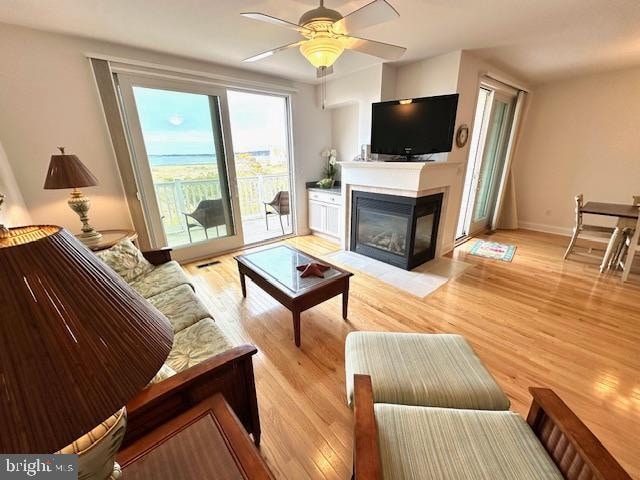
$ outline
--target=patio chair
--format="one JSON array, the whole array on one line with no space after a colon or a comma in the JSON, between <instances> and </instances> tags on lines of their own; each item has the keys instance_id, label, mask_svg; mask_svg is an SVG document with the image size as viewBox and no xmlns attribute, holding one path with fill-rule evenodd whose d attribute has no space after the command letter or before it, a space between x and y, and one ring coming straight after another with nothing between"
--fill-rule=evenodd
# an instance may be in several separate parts
<instances>
[{"instance_id":1,"label":"patio chair","mask_svg":"<svg viewBox=\"0 0 640 480\"><path fill-rule=\"evenodd\" d=\"M216 229L216 236L219 236L219 226L226 225L226 221L224 212L223 199L217 199L215 200L204 200L200 201L196 209L190 213L183 212L186 221L189 238L189 242L192 243L191 228L200 227L204 229L206 239L209 239L208 234L208 229L215 227ZM192 223L191 219L198 223Z\"/></svg>"},{"instance_id":2,"label":"patio chair","mask_svg":"<svg viewBox=\"0 0 640 480\"><path fill-rule=\"evenodd\" d=\"M269 215L276 214L278 215L283 236L284 234L284 229L282 221L282 216L286 216L288 227L290 223L289 218L290 212L289 191L279 191L270 202L263 202L265 211L265 221L267 230L269 229L269 225L268 221ZM272 207L273 211L269 211L268 207Z\"/></svg>"}]
</instances>

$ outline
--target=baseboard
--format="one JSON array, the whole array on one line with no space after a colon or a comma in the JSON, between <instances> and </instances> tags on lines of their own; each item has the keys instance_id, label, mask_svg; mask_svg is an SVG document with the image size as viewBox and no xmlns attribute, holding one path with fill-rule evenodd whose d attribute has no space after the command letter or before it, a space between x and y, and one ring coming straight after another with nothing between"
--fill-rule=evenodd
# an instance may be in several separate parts
<instances>
[{"instance_id":1,"label":"baseboard","mask_svg":"<svg viewBox=\"0 0 640 480\"><path fill-rule=\"evenodd\" d=\"M523 229L566 236L571 236L573 232L573 228L568 228L550 225L528 222L518 221L518 228Z\"/></svg>"},{"instance_id":2,"label":"baseboard","mask_svg":"<svg viewBox=\"0 0 640 480\"><path fill-rule=\"evenodd\" d=\"M568 228L551 225L519 221L517 226L521 229L529 230L559 235L569 237L573 234L573 228ZM608 239L601 236L590 235L587 231L580 234L579 239L588 240L601 243L607 243Z\"/></svg>"}]
</instances>

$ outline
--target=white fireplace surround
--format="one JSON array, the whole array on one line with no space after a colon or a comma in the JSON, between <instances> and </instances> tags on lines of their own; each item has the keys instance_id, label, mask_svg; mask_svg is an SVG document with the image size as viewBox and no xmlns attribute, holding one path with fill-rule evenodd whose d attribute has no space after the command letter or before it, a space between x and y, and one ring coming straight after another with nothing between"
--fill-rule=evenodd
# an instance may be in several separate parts
<instances>
[{"instance_id":1,"label":"white fireplace surround","mask_svg":"<svg viewBox=\"0 0 640 480\"><path fill-rule=\"evenodd\" d=\"M350 238L352 191L359 191L411 197L420 197L442 192L443 197L435 256L437 258L447 253L453 249L463 181L463 165L457 162L362 162L339 162L341 169L341 184L343 203L341 238L341 245L346 250L350 250Z\"/></svg>"}]
</instances>

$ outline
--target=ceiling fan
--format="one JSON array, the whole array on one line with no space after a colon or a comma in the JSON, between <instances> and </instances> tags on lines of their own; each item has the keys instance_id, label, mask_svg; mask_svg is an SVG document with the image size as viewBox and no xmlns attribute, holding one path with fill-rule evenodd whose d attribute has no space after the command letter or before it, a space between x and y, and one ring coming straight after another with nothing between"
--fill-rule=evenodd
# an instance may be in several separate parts
<instances>
[{"instance_id":1,"label":"ceiling fan","mask_svg":"<svg viewBox=\"0 0 640 480\"><path fill-rule=\"evenodd\" d=\"M353 36L348 33L400 17L398 13L386 0L375 0L343 17L338 11L324 7L324 0L320 0L319 7L309 10L301 16L297 24L261 13L253 12L241 13L245 17L298 31L304 38L299 41L260 53L244 60L244 62L251 62L263 59L279 52L298 47L302 55L314 66L318 69L318 76L323 77L331 72L331 68L334 63L346 49L353 50L388 60L397 60L404 54L406 48Z\"/></svg>"}]
</instances>

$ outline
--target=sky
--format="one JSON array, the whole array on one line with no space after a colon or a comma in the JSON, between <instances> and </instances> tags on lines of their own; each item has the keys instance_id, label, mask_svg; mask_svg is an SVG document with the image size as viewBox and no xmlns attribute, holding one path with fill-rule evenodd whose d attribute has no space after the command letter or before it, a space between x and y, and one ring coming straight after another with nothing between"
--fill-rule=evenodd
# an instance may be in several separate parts
<instances>
[{"instance_id":1,"label":"sky","mask_svg":"<svg viewBox=\"0 0 640 480\"><path fill-rule=\"evenodd\" d=\"M214 153L213 131L210 113L208 96L204 95L138 87L134 87L134 95L148 155L181 155L210 154ZM285 99L282 97L227 90L232 138L235 153L260 150L267 150L271 147L287 148Z\"/></svg>"}]
</instances>

